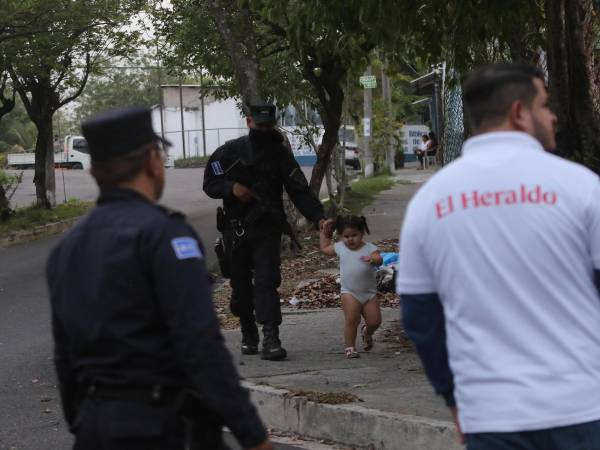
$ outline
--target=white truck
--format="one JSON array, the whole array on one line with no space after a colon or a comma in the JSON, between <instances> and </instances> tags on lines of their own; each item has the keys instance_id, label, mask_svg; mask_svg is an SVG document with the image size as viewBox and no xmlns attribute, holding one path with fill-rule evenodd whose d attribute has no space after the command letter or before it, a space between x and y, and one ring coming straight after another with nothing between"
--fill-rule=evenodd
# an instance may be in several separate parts
<instances>
[{"instance_id":1,"label":"white truck","mask_svg":"<svg viewBox=\"0 0 600 450\"><path fill-rule=\"evenodd\" d=\"M74 169L89 169L91 165L91 161L88 148L87 142L84 137L68 135L64 140L61 151L54 153L55 166ZM34 168L35 162L35 153L11 153L7 155L7 164L9 168L22 169Z\"/></svg>"}]
</instances>

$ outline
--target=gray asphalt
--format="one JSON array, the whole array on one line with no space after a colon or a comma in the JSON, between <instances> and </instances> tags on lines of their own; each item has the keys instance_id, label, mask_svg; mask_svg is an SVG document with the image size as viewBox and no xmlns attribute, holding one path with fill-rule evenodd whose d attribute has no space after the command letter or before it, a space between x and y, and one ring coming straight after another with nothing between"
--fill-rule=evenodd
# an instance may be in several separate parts
<instances>
[{"instance_id":1,"label":"gray asphalt","mask_svg":"<svg viewBox=\"0 0 600 450\"><path fill-rule=\"evenodd\" d=\"M34 242L0 250L0 446L0 450L50 450L70 448L71 438L62 419L54 372L51 360L52 339L50 329L50 315L44 276L44 267L48 254L61 237L46 237ZM163 203L167 206L185 212L207 247L211 247L217 234L215 227L215 209L219 202L208 198L201 192L202 170L196 169L177 170L169 169L167 175L167 185ZM85 200L93 200L97 194L96 188L88 174L82 171L65 171L65 184L69 190L66 198L75 196ZM32 198L31 171L26 171L24 182L13 198L18 204L31 204ZM207 263L213 266L215 261L213 249L207 249ZM57 176L57 185L61 186L63 177L60 173L60 184ZM283 449L300 447L277 447Z\"/></svg>"}]
</instances>

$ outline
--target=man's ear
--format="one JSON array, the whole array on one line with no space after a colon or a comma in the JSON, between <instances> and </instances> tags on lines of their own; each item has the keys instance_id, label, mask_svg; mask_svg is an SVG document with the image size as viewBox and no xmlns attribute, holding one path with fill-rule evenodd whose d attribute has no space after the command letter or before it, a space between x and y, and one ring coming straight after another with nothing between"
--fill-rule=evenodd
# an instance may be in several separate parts
<instances>
[{"instance_id":1,"label":"man's ear","mask_svg":"<svg viewBox=\"0 0 600 450\"><path fill-rule=\"evenodd\" d=\"M144 165L144 169L148 175L152 177L152 178L156 178L160 176L162 168L164 162L161 156L157 150L151 150L146 160Z\"/></svg>"},{"instance_id":2,"label":"man's ear","mask_svg":"<svg viewBox=\"0 0 600 450\"><path fill-rule=\"evenodd\" d=\"M531 127L531 113L528 107L520 100L515 100L512 104L510 109L509 116L509 121L513 126L516 130L522 131L529 132Z\"/></svg>"}]
</instances>

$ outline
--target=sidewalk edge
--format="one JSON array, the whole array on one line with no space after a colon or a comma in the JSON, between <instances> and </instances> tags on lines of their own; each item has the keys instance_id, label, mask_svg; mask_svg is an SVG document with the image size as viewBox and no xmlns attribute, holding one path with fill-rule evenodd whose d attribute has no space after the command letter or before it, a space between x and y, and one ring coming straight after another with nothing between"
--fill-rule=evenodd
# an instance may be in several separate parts
<instances>
[{"instance_id":1,"label":"sidewalk edge","mask_svg":"<svg viewBox=\"0 0 600 450\"><path fill-rule=\"evenodd\" d=\"M34 228L33 229L13 232L0 238L0 248L5 248L11 246L25 243L36 240L42 237L59 234L71 228L82 216L77 217L57 222L45 224Z\"/></svg>"},{"instance_id":2,"label":"sidewalk edge","mask_svg":"<svg viewBox=\"0 0 600 450\"><path fill-rule=\"evenodd\" d=\"M322 404L310 401L303 397L295 396L289 391L268 386L244 382L245 386L250 390L252 400L256 406L266 426L282 432L293 433L315 439L322 439L341 444L379 449L418 450L454 450L465 449L457 441L454 425L449 422L422 417L385 412L351 404L339 405Z\"/></svg>"}]
</instances>

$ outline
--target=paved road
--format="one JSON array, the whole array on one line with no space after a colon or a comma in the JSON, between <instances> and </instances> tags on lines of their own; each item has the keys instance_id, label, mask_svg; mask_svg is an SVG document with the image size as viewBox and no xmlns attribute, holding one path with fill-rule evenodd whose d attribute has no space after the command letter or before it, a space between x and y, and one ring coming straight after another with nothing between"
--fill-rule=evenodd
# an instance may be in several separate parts
<instances>
[{"instance_id":1,"label":"paved road","mask_svg":"<svg viewBox=\"0 0 600 450\"><path fill-rule=\"evenodd\" d=\"M167 169L167 188L163 197L163 202L173 208L179 209L187 213L204 203L206 197L202 191L203 175L204 169ZM76 198L81 200L92 201L97 197L98 190L95 183L87 171L80 170L56 169L56 190L57 202L62 203L65 199ZM28 206L35 202L35 188L33 182L33 170L24 170L23 175L23 180L11 201L12 205L17 207ZM307 178L310 179L312 167L303 167L302 169ZM322 195L326 194L325 186L323 186ZM20 172L10 170L9 173L16 174Z\"/></svg>"},{"instance_id":2,"label":"paved road","mask_svg":"<svg viewBox=\"0 0 600 450\"><path fill-rule=\"evenodd\" d=\"M47 256L59 238L47 237L25 245L10 247L0 251L0 450L46 450L65 449L70 447L71 439L62 420L51 359L51 339L49 311L44 275L44 267ZM170 207L185 212L207 246L211 245L216 236L214 211L219 202L208 198L201 192L202 178L202 169L168 170L166 189L163 203ZM93 200L97 191L89 175L82 171L65 171L65 184L68 188L67 197L72 196L75 191L80 199ZM26 171L25 181L14 199L20 204L31 203L33 191L31 180L31 171ZM214 251L208 250L207 255L209 265L214 263ZM279 447L292 449L302 447Z\"/></svg>"}]
</instances>

